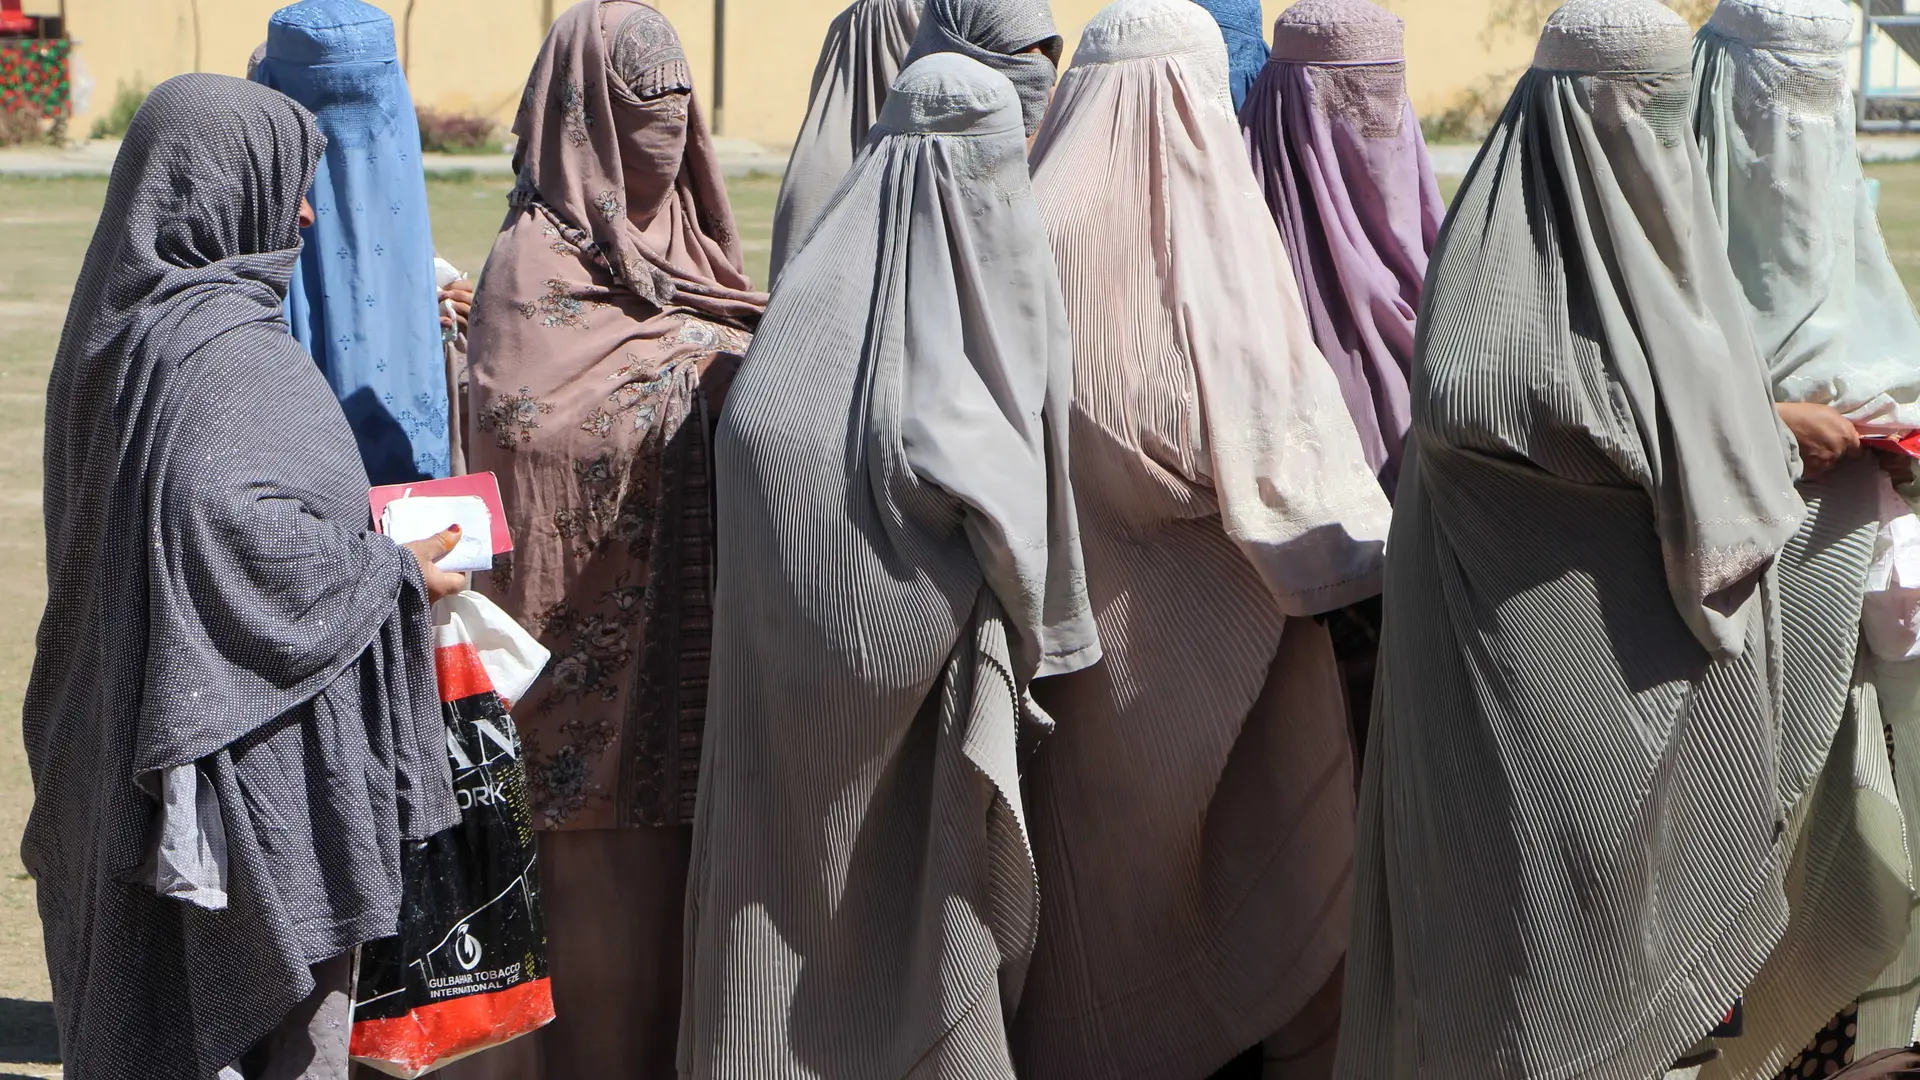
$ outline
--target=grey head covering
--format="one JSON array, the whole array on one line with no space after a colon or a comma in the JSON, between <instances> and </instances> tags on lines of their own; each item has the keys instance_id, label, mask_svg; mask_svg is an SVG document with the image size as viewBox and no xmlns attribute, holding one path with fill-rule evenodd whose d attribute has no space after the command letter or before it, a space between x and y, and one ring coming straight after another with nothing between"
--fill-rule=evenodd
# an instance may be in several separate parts
<instances>
[{"instance_id":1,"label":"grey head covering","mask_svg":"<svg viewBox=\"0 0 1920 1080\"><path fill-rule=\"evenodd\" d=\"M773 227L770 281L776 281L786 262L799 250L864 143L917 32L923 0L855 0L829 26L813 76L808 108L781 183Z\"/></svg>"},{"instance_id":2,"label":"grey head covering","mask_svg":"<svg viewBox=\"0 0 1920 1080\"><path fill-rule=\"evenodd\" d=\"M951 52L965 55L1005 75L1017 90L1027 136L1035 134L1047 107L1049 93L1057 77L1064 44L1054 23L1048 0L925 0L919 28L904 64L909 66L932 53Z\"/></svg>"},{"instance_id":3,"label":"grey head covering","mask_svg":"<svg viewBox=\"0 0 1920 1080\"><path fill-rule=\"evenodd\" d=\"M1776 401L1830 405L1862 428L1902 432L1920 427L1920 322L1887 252L1859 165L1846 57L1854 16L1843 0L1723 0L1695 41L1695 131L1734 272L1740 280ZM1703 1077L1773 1077L1842 1006L1861 1000L1855 1031L1858 1054L1907 1043L1912 1036L1920 952L1909 949L1906 974L1890 972L1882 993L1861 996L1908 940L1912 899L1903 824L1884 745L1879 666L1860 662L1862 606L1881 516L1882 472L1871 459L1848 462L1800 485L1809 519L1781 556L1783 791L1800 806L1789 834L1794 867L1788 876L1792 921L1784 938L1746 993L1746 1022L1741 1037L1718 1041L1722 1056ZM1915 737L1896 691L1884 719L1897 751L1910 752Z\"/></svg>"},{"instance_id":4,"label":"grey head covering","mask_svg":"<svg viewBox=\"0 0 1920 1080\"><path fill-rule=\"evenodd\" d=\"M1536 54L1460 191L1434 253L1412 369L1413 432L1390 535L1379 680L1358 825L1354 919L1342 1026L1378 1037L1342 1040L1335 1074L1343 1080L1522 1080L1657 1077L1715 1026L1767 957L1785 926L1773 562L1802 521L1789 455L1689 129L1691 28L1654 0L1574 0L1552 15Z\"/></svg>"},{"instance_id":5,"label":"grey head covering","mask_svg":"<svg viewBox=\"0 0 1920 1080\"><path fill-rule=\"evenodd\" d=\"M308 966L397 927L400 841L450 826L456 820L433 673L430 614L413 556L368 531L367 478L344 414L311 358L293 343L281 312L298 251L297 212L325 143L311 115L280 93L239 79L194 73L155 88L129 127L76 288L48 387L44 495L49 593L22 718L36 798L21 850L37 885L65 1066L71 1075L110 1080L206 1080L235 1059L314 989ZM162 803L177 778L226 840L219 891L162 896L152 885Z\"/></svg>"},{"instance_id":6,"label":"grey head covering","mask_svg":"<svg viewBox=\"0 0 1920 1080\"><path fill-rule=\"evenodd\" d=\"M777 291L722 413L716 458L720 579L715 598L712 675L688 897L688 967L680 1049L680 1076L1011 1077L1006 1031L1035 943L1039 900L1015 747L1043 721L1026 697L1034 677L1080 669L1098 660L1066 457L1072 369L1065 313L1045 228L1030 188L1018 99L1005 77L964 56L944 53L916 62L896 80L871 141Z\"/></svg>"}]
</instances>

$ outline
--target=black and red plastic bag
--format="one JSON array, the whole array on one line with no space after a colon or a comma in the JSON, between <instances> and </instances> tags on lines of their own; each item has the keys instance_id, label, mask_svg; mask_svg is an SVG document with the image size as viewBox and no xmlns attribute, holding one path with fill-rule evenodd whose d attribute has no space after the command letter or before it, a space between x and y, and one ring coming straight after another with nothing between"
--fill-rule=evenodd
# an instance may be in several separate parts
<instances>
[{"instance_id":1,"label":"black and red plastic bag","mask_svg":"<svg viewBox=\"0 0 1920 1080\"><path fill-rule=\"evenodd\" d=\"M509 683L513 695L521 694L546 660L545 651L493 604L468 592L436 604L436 665L461 824L402 850L403 906L399 935L361 947L357 975L351 1051L354 1060L393 1077L413 1078L535 1030L554 1018L539 897L534 835L519 737L497 684Z\"/></svg>"}]
</instances>

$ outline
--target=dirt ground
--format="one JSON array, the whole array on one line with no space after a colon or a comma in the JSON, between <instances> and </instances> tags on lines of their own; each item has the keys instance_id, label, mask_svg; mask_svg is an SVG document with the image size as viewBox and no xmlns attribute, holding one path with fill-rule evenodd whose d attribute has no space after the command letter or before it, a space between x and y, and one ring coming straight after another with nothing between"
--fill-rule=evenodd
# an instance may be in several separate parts
<instances>
[{"instance_id":1,"label":"dirt ground","mask_svg":"<svg viewBox=\"0 0 1920 1080\"><path fill-rule=\"evenodd\" d=\"M19 729L21 697L32 662L34 633L44 599L44 544L40 511L44 389L71 290L102 202L106 181L0 178L0 1080L60 1075L32 885L18 860L17 844L32 797ZM440 180L430 185L436 241L448 260L477 274L503 215L508 180ZM1883 181L1881 215L1893 255L1910 290L1920 289L1920 163L1873 167L1869 172ZM733 183L735 207L754 280L764 280L776 183L761 177Z\"/></svg>"}]
</instances>

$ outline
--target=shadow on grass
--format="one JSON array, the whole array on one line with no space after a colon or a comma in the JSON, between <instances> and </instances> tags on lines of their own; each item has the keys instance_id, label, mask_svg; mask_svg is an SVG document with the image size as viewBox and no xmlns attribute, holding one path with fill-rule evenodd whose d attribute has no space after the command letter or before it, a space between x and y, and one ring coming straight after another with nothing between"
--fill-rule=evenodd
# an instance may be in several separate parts
<instances>
[{"instance_id":1,"label":"shadow on grass","mask_svg":"<svg viewBox=\"0 0 1920 1080\"><path fill-rule=\"evenodd\" d=\"M52 1006L50 1002L0 998L0 1061L24 1064L57 1064L61 1061ZM8 1080L3 1074L0 1080Z\"/></svg>"}]
</instances>

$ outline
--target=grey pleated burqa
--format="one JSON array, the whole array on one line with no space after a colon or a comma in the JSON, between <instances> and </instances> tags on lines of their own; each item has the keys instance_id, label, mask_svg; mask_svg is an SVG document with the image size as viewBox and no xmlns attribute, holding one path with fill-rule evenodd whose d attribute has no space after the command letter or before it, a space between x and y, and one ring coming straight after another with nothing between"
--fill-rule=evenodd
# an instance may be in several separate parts
<instances>
[{"instance_id":1,"label":"grey pleated burqa","mask_svg":"<svg viewBox=\"0 0 1920 1080\"><path fill-rule=\"evenodd\" d=\"M1724 0L1695 40L1694 69L1698 89L1694 125L1732 265L1742 284L1777 401L1829 405L1863 428L1905 432L1920 427L1920 322L1888 257L1860 171L1846 61L1854 18L1843 0ZM1703 1077L1771 1078L1839 1009L1861 997L1907 942L1913 897L1905 829L1883 733L1876 660L1861 649L1861 614L1886 481L1875 460L1852 460L1801 487L1809 518L1780 559L1783 657L1783 790L1797 808L1791 820L1790 928L1745 996L1744 1035L1717 1043L1723 1055ZM1855 1035L1863 1052L1910 1042L1915 1004L1911 974L1893 973L1880 1000L1864 1002ZM1915 717L1899 710L1895 743L1913 743Z\"/></svg>"},{"instance_id":2,"label":"grey pleated burqa","mask_svg":"<svg viewBox=\"0 0 1920 1080\"><path fill-rule=\"evenodd\" d=\"M456 822L432 660L430 611L415 558L370 530L367 477L341 405L280 314L299 251L297 211L324 144L311 116L279 92L224 76L190 74L155 88L129 128L72 301L48 389L44 495L49 595L22 717L36 797L23 842L23 860L36 879L66 1074L79 1080L209 1080L283 1020L316 986L309 967L397 929L400 844Z\"/></svg>"},{"instance_id":3,"label":"grey pleated burqa","mask_svg":"<svg viewBox=\"0 0 1920 1080\"><path fill-rule=\"evenodd\" d=\"M1374 727L1361 790L1355 908L1338 1075L1346 1080L1649 1080L1705 1036L1759 969L1787 921L1781 880L1784 822L1771 564L1803 520L1786 446L1690 131L1689 27L1654 0L1574 0L1551 16L1533 60L1458 196L1434 256L1413 373L1414 445L1396 498Z\"/></svg>"},{"instance_id":4,"label":"grey pleated burqa","mask_svg":"<svg viewBox=\"0 0 1920 1080\"><path fill-rule=\"evenodd\" d=\"M775 210L769 280L776 282L785 264L799 250L867 138L918 29L922 0L854 0L828 27L813 77L807 111L783 176Z\"/></svg>"},{"instance_id":5,"label":"grey pleated burqa","mask_svg":"<svg viewBox=\"0 0 1920 1080\"><path fill-rule=\"evenodd\" d=\"M1026 775L1042 890L1041 937L1016 1028L1017 1061L1025 1079L1199 1080L1289 1023L1332 975L1346 949L1352 880L1354 767L1344 697L1328 631L1311 617L1378 594L1390 513L1330 364L1317 348L1282 239L1267 213L1233 114L1227 51L1213 18L1191 0L1118 0L1089 24L1034 147L1035 192L1052 238L1074 340L1073 474L1103 663L1035 686L1035 696L1057 723ZM1320 1024L1321 1076L1328 1070L1334 1024Z\"/></svg>"},{"instance_id":6,"label":"grey pleated burqa","mask_svg":"<svg viewBox=\"0 0 1920 1080\"><path fill-rule=\"evenodd\" d=\"M688 900L688 964L679 1071L699 1080L1012 1078L1004 1019L1015 1008L1036 933L1039 900L1017 771L1016 743L1046 722L1027 697L1030 680L1091 665L1100 653L1088 607L1065 449L1072 375L1068 331L1045 229L1030 192L1019 101L1007 79L965 56L941 54L909 67L895 84L871 143L778 290L727 402L717 443L719 565L710 695Z\"/></svg>"}]
</instances>

